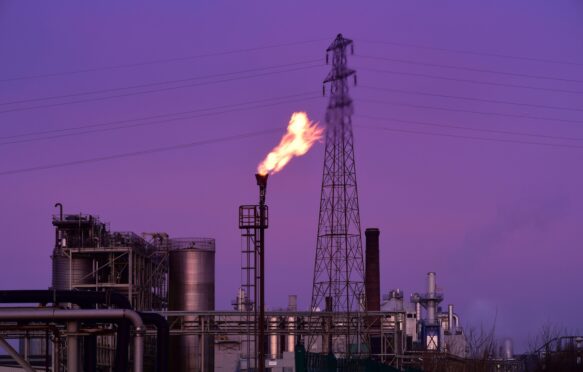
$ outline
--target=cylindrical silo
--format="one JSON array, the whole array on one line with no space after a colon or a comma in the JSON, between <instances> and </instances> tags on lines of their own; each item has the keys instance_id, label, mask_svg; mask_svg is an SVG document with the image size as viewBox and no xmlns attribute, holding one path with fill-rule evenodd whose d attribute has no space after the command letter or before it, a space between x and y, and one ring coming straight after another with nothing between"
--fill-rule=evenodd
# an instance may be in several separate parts
<instances>
[{"instance_id":1,"label":"cylindrical silo","mask_svg":"<svg viewBox=\"0 0 583 372\"><path fill-rule=\"evenodd\" d=\"M169 287L168 310L173 311L213 311L215 304L215 244L214 239L172 239L169 255ZM170 346L171 355L170 359L172 371L197 372L214 371L214 338L210 335L181 335L171 337ZM183 329L203 327L203 319L196 316L184 316L182 325Z\"/></svg>"},{"instance_id":2,"label":"cylindrical silo","mask_svg":"<svg viewBox=\"0 0 583 372\"><path fill-rule=\"evenodd\" d=\"M52 288L58 290L71 290L75 285L84 284L89 284L94 281L93 270L93 260L89 257L84 257L77 255L71 258L64 254L61 249L56 249L51 257L52 261Z\"/></svg>"}]
</instances>

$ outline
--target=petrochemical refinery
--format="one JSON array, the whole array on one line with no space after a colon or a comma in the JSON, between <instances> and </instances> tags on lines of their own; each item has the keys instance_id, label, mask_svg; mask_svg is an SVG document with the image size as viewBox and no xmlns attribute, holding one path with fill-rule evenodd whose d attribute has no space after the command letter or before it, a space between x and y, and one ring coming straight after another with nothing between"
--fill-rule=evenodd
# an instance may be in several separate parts
<instances>
[{"instance_id":1,"label":"petrochemical refinery","mask_svg":"<svg viewBox=\"0 0 583 372\"><path fill-rule=\"evenodd\" d=\"M64 213L64 205L56 203L57 213L52 219L54 243L51 248L52 282L43 290L0 290L0 341L7 354L0 357L0 371L158 371L235 372L378 371L525 371L530 362L571 352L580 367L583 342L581 337L564 338L539 350L538 354L516 356L510 339L497 343L486 337L478 347L462 326L463 316L438 288L438 273L427 272L426 287L408 295L398 288L381 294L382 253L381 232L376 228L365 228L363 248L351 119L353 102L349 95L349 82L356 84L356 72L348 67L347 60L354 42L339 34L326 50L326 62L332 66L324 81L324 93L329 95L325 132L310 121L305 113L295 113L282 141L259 166L255 178L259 191L258 205L239 205L238 225L241 232L241 282L231 310L217 309L215 299L216 268L215 251L228 248L215 246L215 238L176 238L164 232L133 233L111 230L107 222L96 215ZM303 155L321 135L325 141L325 154L314 262L312 295L309 308L299 309L297 295L290 294L287 308L275 311L267 309L265 263L265 237L270 222L267 201L269 176L279 171L295 156ZM403 283L391 283L392 287L405 286L410 278L402 278Z\"/></svg>"}]
</instances>

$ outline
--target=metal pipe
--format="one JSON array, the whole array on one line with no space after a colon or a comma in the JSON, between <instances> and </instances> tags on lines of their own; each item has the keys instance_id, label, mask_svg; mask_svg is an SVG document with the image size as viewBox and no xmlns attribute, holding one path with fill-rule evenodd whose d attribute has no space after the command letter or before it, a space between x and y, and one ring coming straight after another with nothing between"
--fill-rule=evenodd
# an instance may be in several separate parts
<instances>
[{"instance_id":1,"label":"metal pipe","mask_svg":"<svg viewBox=\"0 0 583 372\"><path fill-rule=\"evenodd\" d=\"M83 337L83 342L84 349L83 356L84 354L83 363L83 372L96 372L97 364L97 336L94 334Z\"/></svg>"},{"instance_id":2,"label":"metal pipe","mask_svg":"<svg viewBox=\"0 0 583 372\"><path fill-rule=\"evenodd\" d=\"M270 317L269 322L270 333L269 340L269 354L270 359L274 360L278 358L279 344L279 336L277 332L278 324L278 317L272 316L274 317Z\"/></svg>"},{"instance_id":3,"label":"metal pipe","mask_svg":"<svg viewBox=\"0 0 583 372\"><path fill-rule=\"evenodd\" d=\"M455 328L453 322L453 304L449 304L448 307L448 325L450 333L450 334L454 334L455 332Z\"/></svg>"},{"instance_id":4,"label":"metal pipe","mask_svg":"<svg viewBox=\"0 0 583 372\"><path fill-rule=\"evenodd\" d=\"M29 351L30 341L28 336L28 332L25 332L25 337L23 341L23 355L25 360L28 360L29 358Z\"/></svg>"},{"instance_id":5,"label":"metal pipe","mask_svg":"<svg viewBox=\"0 0 583 372\"><path fill-rule=\"evenodd\" d=\"M295 348L296 339L295 334L295 325L296 321L294 316L289 316L287 319L287 327L289 331L286 342L287 344L286 350L289 352L294 352ZM288 295L288 306L287 310L291 312L297 312L297 295Z\"/></svg>"},{"instance_id":6,"label":"metal pipe","mask_svg":"<svg viewBox=\"0 0 583 372\"><path fill-rule=\"evenodd\" d=\"M72 303L86 309L92 308L99 304L110 306L114 306L124 309L132 309L131 305L127 297L117 292L108 291L106 292L82 291L60 290L0 290L0 303L40 303L44 305L51 303L53 304L64 303ZM139 313L144 323L155 325L157 332L156 336L157 352L156 358L157 372L166 372L168 369L168 363L169 327L165 318L157 313ZM120 366L121 370L127 370L127 351L118 354L118 362L124 364ZM128 335L124 334L130 331L123 327L118 327L118 335L121 334L121 340L128 340ZM124 342L118 342L118 348L122 349L124 346ZM127 350L127 344L125 348Z\"/></svg>"},{"instance_id":7,"label":"metal pipe","mask_svg":"<svg viewBox=\"0 0 583 372\"><path fill-rule=\"evenodd\" d=\"M131 305L125 296L116 292L75 291L69 290L0 290L0 303L40 303L45 305L50 303L54 304L63 303L72 303L84 308L91 308L98 304L102 304L108 306L114 305L120 308L131 309Z\"/></svg>"},{"instance_id":8,"label":"metal pipe","mask_svg":"<svg viewBox=\"0 0 583 372\"><path fill-rule=\"evenodd\" d=\"M295 350L296 337L295 336L295 317L290 315L287 319L287 327L289 332L287 336L287 344L286 351L290 352L294 352Z\"/></svg>"},{"instance_id":9,"label":"metal pipe","mask_svg":"<svg viewBox=\"0 0 583 372\"><path fill-rule=\"evenodd\" d=\"M23 320L54 321L59 320L63 321L82 320L102 320L127 319L132 322L135 328L134 347L134 372L143 372L144 342L143 336L145 331L144 323L138 313L127 309L82 310L40 309L30 309L6 310L0 309L0 321L16 321Z\"/></svg>"},{"instance_id":10,"label":"metal pipe","mask_svg":"<svg viewBox=\"0 0 583 372\"><path fill-rule=\"evenodd\" d=\"M132 309L131 305L126 297L119 293L110 291L102 292L86 291L56 290L4 290L0 291L0 303L40 303L44 305L50 304L71 303L85 309L95 308L98 304L109 306L113 305L119 308ZM118 322L116 349L116 359L114 371L127 371L129 334L129 326L125 324L128 321L123 319ZM161 344L157 341L158 358L167 360L167 356L160 356L167 344ZM161 372L165 372L167 370L161 370Z\"/></svg>"},{"instance_id":11,"label":"metal pipe","mask_svg":"<svg viewBox=\"0 0 583 372\"><path fill-rule=\"evenodd\" d=\"M157 331L156 336L157 349L156 364L156 371L161 372L167 372L168 370L169 337L170 331L168 323L164 317L156 313L148 313L138 312L145 324L151 324L155 326Z\"/></svg>"},{"instance_id":12,"label":"metal pipe","mask_svg":"<svg viewBox=\"0 0 583 372\"><path fill-rule=\"evenodd\" d=\"M45 335L45 372L49 372L49 332L47 328Z\"/></svg>"},{"instance_id":13,"label":"metal pipe","mask_svg":"<svg viewBox=\"0 0 583 372\"><path fill-rule=\"evenodd\" d=\"M67 372L77 372L79 369L79 353L77 333L78 331L78 326L79 326L77 321L68 321L67 324Z\"/></svg>"},{"instance_id":14,"label":"metal pipe","mask_svg":"<svg viewBox=\"0 0 583 372\"><path fill-rule=\"evenodd\" d=\"M116 341L116 349L114 367L114 372L124 372L129 369L128 364L128 355L130 335L130 327L128 319L122 319L117 322Z\"/></svg>"},{"instance_id":15,"label":"metal pipe","mask_svg":"<svg viewBox=\"0 0 583 372\"><path fill-rule=\"evenodd\" d=\"M59 213L60 221L63 221L63 207L62 203L57 203L53 206L56 208L58 207L59 209Z\"/></svg>"},{"instance_id":16,"label":"metal pipe","mask_svg":"<svg viewBox=\"0 0 583 372\"><path fill-rule=\"evenodd\" d=\"M4 338L0 336L0 347L1 347L22 367L24 371L29 372L36 372L36 370L14 349Z\"/></svg>"},{"instance_id":17,"label":"metal pipe","mask_svg":"<svg viewBox=\"0 0 583 372\"><path fill-rule=\"evenodd\" d=\"M259 233L260 245L258 254L259 258L259 308L258 331L259 335L258 346L258 372L265 372L265 287L265 241L264 243L266 223L265 217L265 211L266 191L268 175L255 174L256 180L259 187L259 196L260 222Z\"/></svg>"}]
</instances>

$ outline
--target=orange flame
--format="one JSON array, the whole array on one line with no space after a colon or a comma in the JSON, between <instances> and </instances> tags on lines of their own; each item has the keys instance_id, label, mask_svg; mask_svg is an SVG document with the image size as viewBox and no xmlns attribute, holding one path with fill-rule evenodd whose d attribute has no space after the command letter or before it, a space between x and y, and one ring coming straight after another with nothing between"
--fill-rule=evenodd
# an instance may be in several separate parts
<instances>
[{"instance_id":1,"label":"orange flame","mask_svg":"<svg viewBox=\"0 0 583 372\"><path fill-rule=\"evenodd\" d=\"M262 175L271 174L278 172L295 156L301 156L308 152L308 151L316 141L322 138L323 128L318 127L317 123L312 123L305 112L293 112L287 128L287 132L282 138L280 142L266 157L258 166L257 172Z\"/></svg>"}]
</instances>

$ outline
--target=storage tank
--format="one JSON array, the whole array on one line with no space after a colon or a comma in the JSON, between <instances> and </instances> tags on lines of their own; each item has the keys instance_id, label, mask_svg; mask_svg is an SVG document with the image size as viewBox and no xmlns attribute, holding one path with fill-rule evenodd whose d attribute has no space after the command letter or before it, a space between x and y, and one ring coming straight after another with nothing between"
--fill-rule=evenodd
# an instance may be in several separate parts
<instances>
[{"instance_id":1,"label":"storage tank","mask_svg":"<svg viewBox=\"0 0 583 372\"><path fill-rule=\"evenodd\" d=\"M83 284L90 284L94 282L93 269L93 262L91 258L87 257L81 257L77 256L71 259L63 253L61 249L57 247L51 257L52 261L52 288L58 290L68 290L72 289L74 285Z\"/></svg>"},{"instance_id":2,"label":"storage tank","mask_svg":"<svg viewBox=\"0 0 583 372\"><path fill-rule=\"evenodd\" d=\"M214 311L215 303L215 239L193 238L171 239L171 249L169 253L169 287L168 310L173 311ZM199 372L214 371L214 337L207 335L181 335L171 337L170 344L170 371ZM193 328L203 320L196 316L187 316L183 318L183 329Z\"/></svg>"},{"instance_id":3,"label":"storage tank","mask_svg":"<svg viewBox=\"0 0 583 372\"><path fill-rule=\"evenodd\" d=\"M505 360L509 360L513 359L514 355L513 354L513 343L511 339L510 338L506 338L503 342L502 353L502 358Z\"/></svg>"}]
</instances>

